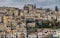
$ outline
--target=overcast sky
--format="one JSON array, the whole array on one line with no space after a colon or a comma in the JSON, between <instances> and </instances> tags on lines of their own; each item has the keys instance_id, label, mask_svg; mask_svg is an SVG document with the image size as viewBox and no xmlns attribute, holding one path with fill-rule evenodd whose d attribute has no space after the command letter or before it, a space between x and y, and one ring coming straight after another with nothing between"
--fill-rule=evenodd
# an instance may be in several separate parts
<instances>
[{"instance_id":1,"label":"overcast sky","mask_svg":"<svg viewBox=\"0 0 60 38\"><path fill-rule=\"evenodd\" d=\"M59 9L60 7L60 0L0 0L0 7L4 6L8 7L6 6L11 7L24 8L22 7L26 4L36 4L37 7L47 8L54 9L56 5L57 6L58 6Z\"/></svg>"}]
</instances>

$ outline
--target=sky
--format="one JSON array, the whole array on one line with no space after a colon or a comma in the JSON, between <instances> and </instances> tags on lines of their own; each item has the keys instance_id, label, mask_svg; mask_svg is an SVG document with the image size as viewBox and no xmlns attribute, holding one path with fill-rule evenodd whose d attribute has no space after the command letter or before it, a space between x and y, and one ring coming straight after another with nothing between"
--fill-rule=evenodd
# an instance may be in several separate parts
<instances>
[{"instance_id":1,"label":"sky","mask_svg":"<svg viewBox=\"0 0 60 38\"><path fill-rule=\"evenodd\" d=\"M58 5L59 10L60 8L60 0L0 0L0 7L16 7L22 9L25 4L36 4L37 8L43 7L41 8L47 8L54 9L56 5L57 7Z\"/></svg>"}]
</instances>

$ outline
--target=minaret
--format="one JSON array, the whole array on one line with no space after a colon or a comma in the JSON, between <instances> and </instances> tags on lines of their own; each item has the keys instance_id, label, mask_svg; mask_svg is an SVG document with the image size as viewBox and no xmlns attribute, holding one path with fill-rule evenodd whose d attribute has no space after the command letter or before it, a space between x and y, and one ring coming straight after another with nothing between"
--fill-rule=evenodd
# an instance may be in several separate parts
<instances>
[{"instance_id":1,"label":"minaret","mask_svg":"<svg viewBox=\"0 0 60 38\"><path fill-rule=\"evenodd\" d=\"M34 4L34 9L36 9L36 4Z\"/></svg>"},{"instance_id":2,"label":"minaret","mask_svg":"<svg viewBox=\"0 0 60 38\"><path fill-rule=\"evenodd\" d=\"M58 7L56 6L55 6L55 11L59 12L58 11Z\"/></svg>"}]
</instances>

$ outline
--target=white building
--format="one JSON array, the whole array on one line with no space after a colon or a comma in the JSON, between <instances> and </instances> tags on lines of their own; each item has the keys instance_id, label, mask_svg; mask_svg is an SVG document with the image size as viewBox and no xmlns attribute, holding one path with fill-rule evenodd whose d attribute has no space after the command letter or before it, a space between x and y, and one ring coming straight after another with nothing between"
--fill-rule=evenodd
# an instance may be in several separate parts
<instances>
[{"instance_id":1,"label":"white building","mask_svg":"<svg viewBox=\"0 0 60 38\"><path fill-rule=\"evenodd\" d=\"M18 36L18 37L23 38L27 38L27 32L26 28L20 28L19 32L17 32Z\"/></svg>"},{"instance_id":2,"label":"white building","mask_svg":"<svg viewBox=\"0 0 60 38\"><path fill-rule=\"evenodd\" d=\"M58 38L58 34L57 30L53 30L53 34L52 32L53 36L53 38Z\"/></svg>"},{"instance_id":3,"label":"white building","mask_svg":"<svg viewBox=\"0 0 60 38\"><path fill-rule=\"evenodd\" d=\"M37 38L37 34L36 33L32 33L28 35L28 38Z\"/></svg>"},{"instance_id":4,"label":"white building","mask_svg":"<svg viewBox=\"0 0 60 38\"><path fill-rule=\"evenodd\" d=\"M38 32L38 38L42 38L43 37L42 32Z\"/></svg>"},{"instance_id":5,"label":"white building","mask_svg":"<svg viewBox=\"0 0 60 38\"><path fill-rule=\"evenodd\" d=\"M60 38L60 30L57 30L57 34L59 38Z\"/></svg>"},{"instance_id":6,"label":"white building","mask_svg":"<svg viewBox=\"0 0 60 38\"><path fill-rule=\"evenodd\" d=\"M16 34L8 34L4 37L7 38L16 38Z\"/></svg>"}]
</instances>

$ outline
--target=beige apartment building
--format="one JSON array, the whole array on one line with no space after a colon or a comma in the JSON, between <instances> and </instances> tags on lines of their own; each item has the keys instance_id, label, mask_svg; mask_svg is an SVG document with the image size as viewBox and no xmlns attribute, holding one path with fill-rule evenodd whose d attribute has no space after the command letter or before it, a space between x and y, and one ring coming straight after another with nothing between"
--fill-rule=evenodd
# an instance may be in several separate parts
<instances>
[{"instance_id":1,"label":"beige apartment building","mask_svg":"<svg viewBox=\"0 0 60 38\"><path fill-rule=\"evenodd\" d=\"M27 30L28 30L27 27L36 27L37 25L36 25L36 21L41 22L42 20L50 20L51 21L53 17L53 19L56 19L57 18L57 21L59 21L60 22L60 17L59 17L60 16L60 11L57 12L56 11L50 11L48 12L46 11L46 9L42 9L42 8L36 8L36 5L28 4L24 6L23 9L15 8L15 7L0 7L0 26L1 28L0 29L1 32L0 33L1 33L1 35L3 35L3 33L8 33L7 37L10 37L11 38L11 37L14 37L15 38L17 34L18 38L27 38ZM33 34L30 34L29 37L31 38L32 36L33 38L36 37L37 38L37 35L33 33ZM38 35L40 35L41 32L38 32ZM44 31L45 32L46 30ZM34 36L31 35L34 35ZM12 35L12 36L11 35ZM42 36L42 35L41 35ZM11 36L11 37L10 36ZM39 36L40 37L40 36Z\"/></svg>"}]
</instances>

